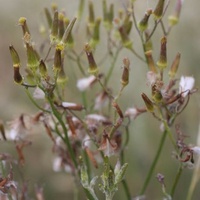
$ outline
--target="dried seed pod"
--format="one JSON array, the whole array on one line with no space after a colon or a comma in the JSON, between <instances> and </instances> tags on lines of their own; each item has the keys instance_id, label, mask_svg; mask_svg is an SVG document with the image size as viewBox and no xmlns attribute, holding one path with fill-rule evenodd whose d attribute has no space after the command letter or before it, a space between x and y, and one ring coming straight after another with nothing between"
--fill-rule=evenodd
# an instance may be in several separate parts
<instances>
[{"instance_id":1,"label":"dried seed pod","mask_svg":"<svg viewBox=\"0 0 200 200\"><path fill-rule=\"evenodd\" d=\"M121 109L118 104L114 101L113 101L112 105L116 110L120 118L124 118L123 113Z\"/></svg>"}]
</instances>

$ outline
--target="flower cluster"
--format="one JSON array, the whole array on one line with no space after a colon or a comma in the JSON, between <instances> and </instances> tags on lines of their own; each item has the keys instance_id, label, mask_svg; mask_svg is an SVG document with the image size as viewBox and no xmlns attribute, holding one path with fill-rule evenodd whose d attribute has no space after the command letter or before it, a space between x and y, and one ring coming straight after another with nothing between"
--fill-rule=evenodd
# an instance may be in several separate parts
<instances>
[{"instance_id":1,"label":"flower cluster","mask_svg":"<svg viewBox=\"0 0 200 200\"><path fill-rule=\"evenodd\" d=\"M3 124L0 123L0 129L3 139L14 141L18 158L18 165L25 165L24 148L32 144L31 136L32 130L40 125L41 130L47 134L52 143L52 152L54 156L53 165L53 171L64 171L71 174L83 186L87 199L98 199L95 190L96 182L100 179L99 188L108 200L113 198L118 189L118 185L122 183L127 199L132 199L124 175L128 165L125 161L125 153L129 140L129 126L132 121L142 114L148 112L161 123L162 137L160 146L148 174L143 187L137 199L143 198L145 192L158 160L165 141L165 136L168 135L173 146L181 169L185 163L194 162L193 153L199 153L199 147L187 145L183 142L184 136L177 128L177 138L174 137L171 131L177 117L187 106L191 95L198 90L194 88L195 80L192 76L176 77L180 62L181 54L178 52L169 68L167 41L171 30L178 22L183 2L182 0L177 0L173 14L169 16L169 22L167 30L163 20L170 1L158 0L154 9L148 8L138 23L135 15L135 1L130 1L124 10L115 13L114 4L107 5L106 0L102 0L103 19L95 16L95 4L90 0L88 4L88 20L85 27L87 40L80 50L79 42L76 36L83 10L84 1L80 0L78 16L70 20L64 12L59 10L54 3L51 10L44 8L48 26L42 30L48 35L48 41L41 45L39 50L35 45L26 18L22 16L18 22L22 29L24 45L27 59L25 73L21 73L21 61L17 51L12 44L9 48L13 64L14 82L24 88L30 100L39 111L34 115L23 114L8 124L10 131L5 130ZM129 85L131 63L134 58L147 65L148 69L147 76L147 85L150 89L150 94L142 93L141 97L144 102L144 107L134 107L124 110L119 100L123 94L124 89ZM119 88L109 82L115 68L119 54L124 48L133 54L133 58L124 57L122 61L122 72L119 78ZM68 88L73 82L66 72L67 66L72 70L71 62L76 64L81 74L73 72L76 78L75 88L81 96L73 101ZM163 36L160 41L160 53L157 62L154 62L152 38L159 25L161 25ZM95 49L101 41L101 21L104 27L107 37L107 48L102 63L100 62ZM18 188L10 175L0 178L0 190L5 193L9 190ZM134 47L132 35L133 26L137 32L142 44L143 52L138 54L138 49ZM174 187L170 195L166 194L163 174L158 173L157 179L161 184L164 195L171 199L180 176L175 180ZM101 65L110 56L111 63L106 72L102 72ZM36 192L38 199L44 199L42 189L37 187ZM100 176L94 175L92 169L103 168L98 166L104 166ZM113 166L112 158L118 163ZM95 91L95 96L91 92L91 91ZM86 64L87 69L83 68Z\"/></svg>"}]
</instances>

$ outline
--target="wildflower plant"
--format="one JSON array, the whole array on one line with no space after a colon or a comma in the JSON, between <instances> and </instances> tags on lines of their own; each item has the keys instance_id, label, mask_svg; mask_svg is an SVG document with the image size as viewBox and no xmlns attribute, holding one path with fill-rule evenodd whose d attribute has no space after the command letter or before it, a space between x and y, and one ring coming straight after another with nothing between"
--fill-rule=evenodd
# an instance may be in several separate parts
<instances>
[{"instance_id":1,"label":"wildflower plant","mask_svg":"<svg viewBox=\"0 0 200 200\"><path fill-rule=\"evenodd\" d=\"M163 23L170 3L170 0L158 0L154 8L147 8L142 19L136 20L135 0L130 0L123 9L116 13L113 3L102 0L103 17L96 17L94 1L80 0L77 17L70 18L53 3L51 9L45 7L44 11L48 25L45 29L48 34L47 41L43 45L45 50L39 49L35 46L35 42L28 26L28 21L25 17L21 17L18 22L23 34L23 42L27 58L24 74L22 71L21 58L13 44L9 46L11 57L13 64L14 82L25 89L26 94L39 111L33 115L21 114L19 118L13 121L10 125L11 132L5 135L4 124L0 126L3 138L14 141L19 158L17 163L7 155L1 154L1 163L5 161L7 165L2 165L2 169L9 167L11 171L0 179L0 191L10 199L14 199L18 196L9 189L17 190L18 185L13 181L12 172L12 165L25 165L24 148L32 143L28 138L30 130L39 124L43 126L53 145L53 152L55 156L53 167L55 171L63 170L72 175L75 181L82 185L87 199L100 199L99 192L100 190L107 200L114 199L121 183L120 190L124 190L127 200L137 195L136 199L142 199L146 193L147 188L154 173L157 162L161 159L160 155L167 137L173 146L173 153L179 164L179 169L172 185L171 191L166 191L164 176L158 172L157 178L161 185L164 199L172 199L182 172L185 167L194 163L193 153L199 153L199 147L192 147L184 142L184 137L179 128L176 129L176 134L172 133L171 129L175 124L176 119L184 110L188 104L191 96L197 91L194 86L195 81L193 77L187 76L175 77L180 65L181 53L176 54L173 62L169 63L167 54L168 50L167 44L169 35L172 29L178 23L183 2L182 0L176 0L175 9L168 18L168 24ZM126 180L126 170L129 166L125 158L126 149L130 137L129 127L133 120L148 111L151 116L160 122L162 136L157 152L148 172L141 190L138 194L131 194L131 187ZM129 73L135 59L147 66L147 74L142 76L147 80L150 93L140 91L144 107L128 107L124 111L119 100L123 94L124 89L129 85ZM66 71L70 61L75 63L79 70L76 87L81 93L81 103L75 99L72 103L66 90L71 81ZM101 29L106 29L107 44L104 48L111 60L110 66L107 72L103 71L97 60L96 51L102 40ZM80 23L83 15L83 8L88 5L88 18L85 27L87 37L82 48L77 50L76 45L80 44L76 37L79 33L76 29ZM113 89L113 85L109 82L114 70L117 65L122 65L122 73L118 78L120 85L117 93ZM153 45L152 40L156 31L161 33L158 61L153 57ZM133 29L137 32L141 42L142 51L140 53L134 46ZM125 57L117 64L117 57L125 49L132 53L131 57ZM88 95L95 85L99 85L98 94L91 100ZM36 194L43 197L37 199L45 199L41 188L36 188ZM100 174L95 174L95 168L101 168Z\"/></svg>"}]
</instances>

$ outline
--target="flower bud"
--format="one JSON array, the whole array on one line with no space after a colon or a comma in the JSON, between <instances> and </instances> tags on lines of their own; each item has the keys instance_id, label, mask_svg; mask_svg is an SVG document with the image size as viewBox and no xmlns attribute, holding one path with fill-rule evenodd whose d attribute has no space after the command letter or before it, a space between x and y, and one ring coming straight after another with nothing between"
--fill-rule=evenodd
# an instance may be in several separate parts
<instances>
[{"instance_id":1,"label":"flower bud","mask_svg":"<svg viewBox=\"0 0 200 200\"><path fill-rule=\"evenodd\" d=\"M54 14L58 9L58 7L56 3L52 3L51 6L51 8Z\"/></svg>"},{"instance_id":2,"label":"flower bud","mask_svg":"<svg viewBox=\"0 0 200 200\"><path fill-rule=\"evenodd\" d=\"M109 11L108 12L106 2L107 1L103 0L103 19L104 25L107 30L111 30L112 26L112 22L114 17L114 5L113 3L111 4L110 5Z\"/></svg>"},{"instance_id":3,"label":"flower bud","mask_svg":"<svg viewBox=\"0 0 200 200\"><path fill-rule=\"evenodd\" d=\"M55 74L56 76L57 74L61 69L62 67L61 50L59 48L56 48L55 54L54 57L54 61L53 70Z\"/></svg>"},{"instance_id":4,"label":"flower bud","mask_svg":"<svg viewBox=\"0 0 200 200\"><path fill-rule=\"evenodd\" d=\"M21 84L23 83L23 79L20 73L19 68L20 67L14 67L14 79L15 83L22 85Z\"/></svg>"},{"instance_id":5,"label":"flower bud","mask_svg":"<svg viewBox=\"0 0 200 200\"><path fill-rule=\"evenodd\" d=\"M160 57L157 63L157 64L160 69L162 69L166 68L167 64L167 52L166 50L167 38L164 36L161 40L160 56Z\"/></svg>"},{"instance_id":6,"label":"flower bud","mask_svg":"<svg viewBox=\"0 0 200 200\"><path fill-rule=\"evenodd\" d=\"M39 58L37 52L36 52L34 48L33 50L33 46L27 43L26 42L27 52L27 67L30 68L33 73L35 73L39 65Z\"/></svg>"},{"instance_id":7,"label":"flower bud","mask_svg":"<svg viewBox=\"0 0 200 200\"><path fill-rule=\"evenodd\" d=\"M123 67L123 73L121 79L121 83L124 87L125 86L129 83L129 74L130 66L130 62L128 58L124 58L123 61L124 66Z\"/></svg>"},{"instance_id":8,"label":"flower bud","mask_svg":"<svg viewBox=\"0 0 200 200\"><path fill-rule=\"evenodd\" d=\"M49 28L53 27L52 26L52 18L50 13L47 7L46 9L45 7L44 12L45 10L45 14Z\"/></svg>"},{"instance_id":9,"label":"flower bud","mask_svg":"<svg viewBox=\"0 0 200 200\"><path fill-rule=\"evenodd\" d=\"M92 47L88 44L86 44L84 49L86 53L89 64L89 66L88 70L89 74L93 75L97 75L99 71L99 70L94 59L93 54L91 48Z\"/></svg>"},{"instance_id":10,"label":"flower bud","mask_svg":"<svg viewBox=\"0 0 200 200\"><path fill-rule=\"evenodd\" d=\"M155 83L152 87L152 96L153 100L157 103L160 103L161 102L163 98L160 90L158 88L157 90L157 86Z\"/></svg>"},{"instance_id":11,"label":"flower bud","mask_svg":"<svg viewBox=\"0 0 200 200\"><path fill-rule=\"evenodd\" d=\"M68 79L63 68L63 67L62 65L61 69L58 74L57 81L58 84L63 86L67 83Z\"/></svg>"},{"instance_id":12,"label":"flower bud","mask_svg":"<svg viewBox=\"0 0 200 200\"><path fill-rule=\"evenodd\" d=\"M149 68L149 70L155 73L157 73L157 69L156 69L154 61L152 55L152 51L150 50L146 52L145 53L145 54Z\"/></svg>"},{"instance_id":13,"label":"flower bud","mask_svg":"<svg viewBox=\"0 0 200 200\"><path fill-rule=\"evenodd\" d=\"M116 169L118 167L115 167L115 171L114 170L115 175L114 182L116 184L120 183L123 179L128 166L128 163L126 163L122 166L123 167L119 166L119 169Z\"/></svg>"},{"instance_id":14,"label":"flower bud","mask_svg":"<svg viewBox=\"0 0 200 200\"><path fill-rule=\"evenodd\" d=\"M89 3L89 10L88 25L89 27L93 27L95 25L95 21L94 8L93 2L90 0Z\"/></svg>"},{"instance_id":15,"label":"flower bud","mask_svg":"<svg viewBox=\"0 0 200 200\"><path fill-rule=\"evenodd\" d=\"M118 29L119 31L123 46L128 49L131 49L132 47L132 42L129 38L126 31L125 32L125 28L122 26Z\"/></svg>"},{"instance_id":16,"label":"flower bud","mask_svg":"<svg viewBox=\"0 0 200 200\"><path fill-rule=\"evenodd\" d=\"M73 27L75 23L77 18L72 18L74 19L70 22L65 31L61 41L60 41L59 45L62 51L64 49L67 44L69 40L72 40L69 38L73 38L69 35L71 35L71 32Z\"/></svg>"},{"instance_id":17,"label":"flower bud","mask_svg":"<svg viewBox=\"0 0 200 200\"><path fill-rule=\"evenodd\" d=\"M112 23L114 18L114 5L112 2L110 5L108 16L108 20L111 27L112 27Z\"/></svg>"},{"instance_id":18,"label":"flower bud","mask_svg":"<svg viewBox=\"0 0 200 200\"><path fill-rule=\"evenodd\" d=\"M40 74L43 78L47 78L48 74L47 73L47 69L44 61L42 60L40 60L39 66L39 70Z\"/></svg>"},{"instance_id":19,"label":"flower bud","mask_svg":"<svg viewBox=\"0 0 200 200\"><path fill-rule=\"evenodd\" d=\"M170 78L173 79L175 76L179 66L181 54L179 53L178 52L173 62L170 70L169 73Z\"/></svg>"},{"instance_id":20,"label":"flower bud","mask_svg":"<svg viewBox=\"0 0 200 200\"><path fill-rule=\"evenodd\" d=\"M104 0L102 1L103 5L102 8L103 6L103 19L104 23L107 23L108 21L108 12L106 2L106 0Z\"/></svg>"},{"instance_id":21,"label":"flower bud","mask_svg":"<svg viewBox=\"0 0 200 200\"><path fill-rule=\"evenodd\" d=\"M99 42L99 38L100 38L99 34L100 30L99 31L100 28L101 18L97 18L95 22L94 31L93 36L90 42L91 47L95 48L96 46Z\"/></svg>"},{"instance_id":22,"label":"flower bud","mask_svg":"<svg viewBox=\"0 0 200 200\"><path fill-rule=\"evenodd\" d=\"M78 19L81 20L83 13L85 1L83 0L78 1L81 2L79 4L77 16Z\"/></svg>"},{"instance_id":23,"label":"flower bud","mask_svg":"<svg viewBox=\"0 0 200 200\"><path fill-rule=\"evenodd\" d=\"M148 51L153 49L153 46L152 41L149 37L149 33L146 29L145 34L145 39L146 41L144 45L145 51Z\"/></svg>"},{"instance_id":24,"label":"flower bud","mask_svg":"<svg viewBox=\"0 0 200 200\"><path fill-rule=\"evenodd\" d=\"M175 7L174 14L169 16L168 18L170 26L171 25L172 26L177 24L179 20L181 10L183 2L183 0L177 0Z\"/></svg>"},{"instance_id":25,"label":"flower bud","mask_svg":"<svg viewBox=\"0 0 200 200\"><path fill-rule=\"evenodd\" d=\"M138 23L138 29L143 32L144 31L146 30L148 26L148 22L149 18L152 13L152 10L150 9L146 11L144 16L142 20Z\"/></svg>"},{"instance_id":26,"label":"flower bud","mask_svg":"<svg viewBox=\"0 0 200 200\"><path fill-rule=\"evenodd\" d=\"M20 60L19 56L17 52L11 44L9 47L9 48L12 59L13 65L13 67L20 67Z\"/></svg>"},{"instance_id":27,"label":"flower bud","mask_svg":"<svg viewBox=\"0 0 200 200\"><path fill-rule=\"evenodd\" d=\"M22 27L23 35L24 37L27 32L30 36L30 32L26 22L26 18L24 17L20 17L18 21L18 24Z\"/></svg>"},{"instance_id":28,"label":"flower bud","mask_svg":"<svg viewBox=\"0 0 200 200\"><path fill-rule=\"evenodd\" d=\"M154 107L152 101L147 97L145 93L141 93L143 94L141 95L145 104L147 109L149 112L153 112L154 111Z\"/></svg>"},{"instance_id":29,"label":"flower bud","mask_svg":"<svg viewBox=\"0 0 200 200\"><path fill-rule=\"evenodd\" d=\"M63 13L59 13L58 16L58 32L59 30L58 35L59 40L61 40L63 36L65 30L64 25L64 14Z\"/></svg>"},{"instance_id":30,"label":"flower bud","mask_svg":"<svg viewBox=\"0 0 200 200\"><path fill-rule=\"evenodd\" d=\"M129 35L132 28L132 21L130 20L130 16L128 13L125 17L123 24L124 30L125 28L125 32L128 36Z\"/></svg>"},{"instance_id":31,"label":"flower bud","mask_svg":"<svg viewBox=\"0 0 200 200\"><path fill-rule=\"evenodd\" d=\"M165 0L158 0L158 2L153 12L153 13L155 20L159 20L162 16L164 8Z\"/></svg>"},{"instance_id":32,"label":"flower bud","mask_svg":"<svg viewBox=\"0 0 200 200\"><path fill-rule=\"evenodd\" d=\"M58 11L55 11L54 13L54 17L52 23L51 31L50 38L51 44L56 44L58 37Z\"/></svg>"}]
</instances>

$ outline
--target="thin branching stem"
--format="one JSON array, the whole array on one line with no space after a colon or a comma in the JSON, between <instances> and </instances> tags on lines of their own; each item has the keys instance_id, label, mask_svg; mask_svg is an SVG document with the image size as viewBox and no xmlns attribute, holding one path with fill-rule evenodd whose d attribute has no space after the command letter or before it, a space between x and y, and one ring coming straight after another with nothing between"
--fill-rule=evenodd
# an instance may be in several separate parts
<instances>
[{"instance_id":1,"label":"thin branching stem","mask_svg":"<svg viewBox=\"0 0 200 200\"><path fill-rule=\"evenodd\" d=\"M173 184L172 187L170 194L173 200L173 198L174 194L179 181L183 170L183 167L181 163L180 165L177 173Z\"/></svg>"},{"instance_id":2,"label":"thin branching stem","mask_svg":"<svg viewBox=\"0 0 200 200\"><path fill-rule=\"evenodd\" d=\"M56 118L59 122L63 130L65 137L65 142L67 146L68 150L73 162L75 167L77 168L78 166L75 156L74 152L70 143L68 135L68 131L63 121L61 115L60 117L60 113L57 110L54 105L54 103L53 103L51 98L47 96L47 98L49 102L53 113Z\"/></svg>"},{"instance_id":3,"label":"thin branching stem","mask_svg":"<svg viewBox=\"0 0 200 200\"><path fill-rule=\"evenodd\" d=\"M47 110L38 105L36 101L34 99L30 93L29 89L27 88L25 88L25 91L28 97L33 104L34 105L40 110L47 113L49 113L51 112Z\"/></svg>"},{"instance_id":4,"label":"thin branching stem","mask_svg":"<svg viewBox=\"0 0 200 200\"><path fill-rule=\"evenodd\" d=\"M104 86L106 87L109 81L115 66L117 59L119 54L122 49L122 47L120 47L116 50L115 57L114 55L110 68L109 66L109 70L105 78Z\"/></svg>"},{"instance_id":5,"label":"thin branching stem","mask_svg":"<svg viewBox=\"0 0 200 200\"><path fill-rule=\"evenodd\" d=\"M165 130L162 135L157 151L154 159L149 170L143 186L140 192L140 195L143 195L145 192L147 188L151 178L155 169L157 163L160 157L162 150L163 149L166 137L166 136L168 132L169 131Z\"/></svg>"}]
</instances>

